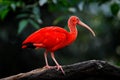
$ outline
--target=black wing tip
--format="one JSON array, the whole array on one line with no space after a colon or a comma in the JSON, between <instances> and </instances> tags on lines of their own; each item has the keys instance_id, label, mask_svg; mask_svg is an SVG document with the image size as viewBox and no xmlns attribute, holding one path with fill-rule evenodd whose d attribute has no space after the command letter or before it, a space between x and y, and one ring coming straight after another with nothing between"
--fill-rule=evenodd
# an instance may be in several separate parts
<instances>
[{"instance_id":1,"label":"black wing tip","mask_svg":"<svg viewBox=\"0 0 120 80\"><path fill-rule=\"evenodd\" d=\"M22 48L24 49L25 48L33 48L33 49L37 47L32 44L34 43L24 43L26 44L22 44Z\"/></svg>"}]
</instances>

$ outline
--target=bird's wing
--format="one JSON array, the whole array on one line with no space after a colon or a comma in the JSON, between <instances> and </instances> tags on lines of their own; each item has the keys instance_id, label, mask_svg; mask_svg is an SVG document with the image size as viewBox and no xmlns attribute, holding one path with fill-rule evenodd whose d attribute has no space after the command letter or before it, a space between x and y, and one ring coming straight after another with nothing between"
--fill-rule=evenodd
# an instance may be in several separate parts
<instances>
[{"instance_id":1,"label":"bird's wing","mask_svg":"<svg viewBox=\"0 0 120 80\"><path fill-rule=\"evenodd\" d=\"M47 27L40 29L37 31L33 33L29 36L28 37L23 43L23 44L30 43L37 44L41 44L44 46L42 47L49 48L54 47L55 46L61 43L62 43L67 40L68 32L62 28L58 27Z\"/></svg>"}]
</instances>

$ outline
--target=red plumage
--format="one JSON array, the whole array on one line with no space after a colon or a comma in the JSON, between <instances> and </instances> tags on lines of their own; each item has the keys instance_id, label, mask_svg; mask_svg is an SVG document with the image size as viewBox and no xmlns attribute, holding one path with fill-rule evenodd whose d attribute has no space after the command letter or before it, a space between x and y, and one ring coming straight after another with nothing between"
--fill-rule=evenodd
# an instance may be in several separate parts
<instances>
[{"instance_id":1,"label":"red plumage","mask_svg":"<svg viewBox=\"0 0 120 80\"><path fill-rule=\"evenodd\" d=\"M76 39L77 35L77 30L76 25L78 24L88 29L93 35L94 37L95 35L95 34L90 27L85 24L82 22L81 22L79 18L75 16L71 16L68 21L68 27L70 31L69 32L62 28L55 26L51 26L42 28L33 33L29 36L25 40L22 44L22 48L27 48L31 47L40 48L45 48L46 50L44 54L46 65L45 67L49 68L53 68L48 65L47 57L47 53L50 52L51 52L51 56L53 60L56 64L57 69L59 70L60 69L64 74L64 72L61 66L59 65L54 56L54 52L59 49L64 47L70 44Z\"/></svg>"},{"instance_id":2,"label":"red plumage","mask_svg":"<svg viewBox=\"0 0 120 80\"><path fill-rule=\"evenodd\" d=\"M28 37L22 44L25 46L24 44L31 43L33 43L33 45L36 44L41 44L41 46L35 46L38 48L45 48L49 51L53 51L52 52L57 50L58 49L66 46L70 40L69 34L70 35L67 31L62 28L55 26L49 26L51 27L47 27L40 29L37 31L33 33L29 36Z\"/></svg>"}]
</instances>

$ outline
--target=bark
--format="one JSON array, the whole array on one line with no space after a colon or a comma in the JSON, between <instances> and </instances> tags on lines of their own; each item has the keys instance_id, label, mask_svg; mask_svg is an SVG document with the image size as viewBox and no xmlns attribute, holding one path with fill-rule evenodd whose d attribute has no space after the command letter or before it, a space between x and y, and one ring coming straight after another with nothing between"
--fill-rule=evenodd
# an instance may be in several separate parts
<instances>
[{"instance_id":1,"label":"bark","mask_svg":"<svg viewBox=\"0 0 120 80\"><path fill-rule=\"evenodd\" d=\"M55 69L51 69L41 68L30 71L31 72L22 73L8 77L0 79L1 80L113 80L117 79L115 80L120 80L120 68L109 63L105 61L97 60L88 60L90 61L86 61L73 64L69 65L64 65L63 68L65 72L65 76L61 71L57 71L57 69L53 68Z\"/></svg>"}]
</instances>

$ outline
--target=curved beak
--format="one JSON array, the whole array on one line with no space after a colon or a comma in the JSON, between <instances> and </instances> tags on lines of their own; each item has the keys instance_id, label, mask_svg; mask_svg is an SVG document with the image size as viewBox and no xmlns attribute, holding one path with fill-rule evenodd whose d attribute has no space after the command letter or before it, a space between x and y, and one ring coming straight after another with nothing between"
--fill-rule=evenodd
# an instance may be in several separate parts
<instances>
[{"instance_id":1,"label":"curved beak","mask_svg":"<svg viewBox=\"0 0 120 80\"><path fill-rule=\"evenodd\" d=\"M87 28L92 34L94 37L95 35L95 34L93 30L87 25L84 23L80 21L77 23L83 27Z\"/></svg>"}]
</instances>

